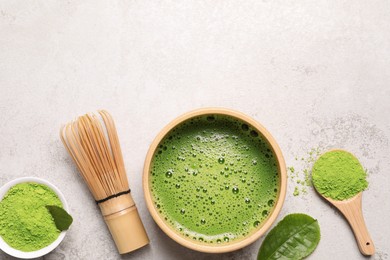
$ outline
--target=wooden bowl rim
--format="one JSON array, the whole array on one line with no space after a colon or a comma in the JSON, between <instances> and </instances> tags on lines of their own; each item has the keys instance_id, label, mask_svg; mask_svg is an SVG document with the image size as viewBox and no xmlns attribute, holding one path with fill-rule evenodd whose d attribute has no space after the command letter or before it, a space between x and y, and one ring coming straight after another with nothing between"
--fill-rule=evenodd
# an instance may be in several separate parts
<instances>
[{"instance_id":1,"label":"wooden bowl rim","mask_svg":"<svg viewBox=\"0 0 390 260\"><path fill-rule=\"evenodd\" d=\"M147 153L144 165L143 176L143 187L146 204L149 211L157 225L171 238L178 243L186 247L197 251L209 253L222 253L234 251L242 248L252 243L262 236L271 226L273 224L281 210L285 199L287 186L287 175L285 161L280 148L270 133L259 123L250 117L240 112L231 109L221 108L201 108L183 114L172 121L168 124L160 131L151 144ZM213 246L200 244L195 241L192 241L183 237L174 231L169 225L164 222L153 205L152 197L150 193L149 176L151 162L156 149L161 141L166 135L171 130L183 122L193 117L209 115L210 114L214 114L229 116L240 120L247 123L253 127L263 135L270 145L277 158L280 181L277 200L275 205L271 213L259 229L243 239L224 245L217 245Z\"/></svg>"}]
</instances>

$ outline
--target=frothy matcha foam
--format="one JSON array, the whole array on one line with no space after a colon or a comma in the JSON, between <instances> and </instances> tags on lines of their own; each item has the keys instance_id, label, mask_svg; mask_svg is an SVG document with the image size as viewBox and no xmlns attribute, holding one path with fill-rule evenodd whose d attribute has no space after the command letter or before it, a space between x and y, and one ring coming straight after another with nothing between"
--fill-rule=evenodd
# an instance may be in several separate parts
<instances>
[{"instance_id":1,"label":"frothy matcha foam","mask_svg":"<svg viewBox=\"0 0 390 260\"><path fill-rule=\"evenodd\" d=\"M211 116L196 117L183 123L171 131L161 142L153 158L150 176L150 184L155 207L166 222L174 228L181 235L199 242L215 244L226 243L237 240L258 229L271 212L277 198L279 178L276 158L268 143L250 126L235 119L219 115Z\"/></svg>"}]
</instances>

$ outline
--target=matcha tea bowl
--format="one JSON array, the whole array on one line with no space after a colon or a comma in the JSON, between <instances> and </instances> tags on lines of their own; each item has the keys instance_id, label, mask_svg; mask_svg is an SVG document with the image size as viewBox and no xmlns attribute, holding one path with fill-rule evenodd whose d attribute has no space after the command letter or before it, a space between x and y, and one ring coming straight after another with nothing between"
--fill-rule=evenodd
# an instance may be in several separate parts
<instances>
[{"instance_id":1,"label":"matcha tea bowl","mask_svg":"<svg viewBox=\"0 0 390 260\"><path fill-rule=\"evenodd\" d=\"M236 111L220 108L205 108L190 112L178 117L161 130L152 143L146 157L143 176L143 186L146 203L150 213L157 224L169 237L187 248L208 253L220 253L234 251L251 244L266 232L275 220L281 209L285 198L287 178L285 163L280 149L273 137L262 125L246 115Z\"/></svg>"},{"instance_id":2,"label":"matcha tea bowl","mask_svg":"<svg viewBox=\"0 0 390 260\"><path fill-rule=\"evenodd\" d=\"M65 237L66 231L59 231L56 226L53 219L46 206L57 206L69 211L67 203L64 196L58 188L46 180L34 177L24 177L10 181L0 188L0 249L9 255L19 258L28 259L40 257L47 254L56 248Z\"/></svg>"}]
</instances>

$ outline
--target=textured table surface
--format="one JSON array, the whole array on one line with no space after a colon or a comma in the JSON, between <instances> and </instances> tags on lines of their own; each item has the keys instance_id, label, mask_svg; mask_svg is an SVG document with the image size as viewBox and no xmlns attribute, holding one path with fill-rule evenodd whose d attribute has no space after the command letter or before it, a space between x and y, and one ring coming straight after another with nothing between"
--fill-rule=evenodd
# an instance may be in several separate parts
<instances>
[{"instance_id":1,"label":"textured table surface","mask_svg":"<svg viewBox=\"0 0 390 260\"><path fill-rule=\"evenodd\" d=\"M163 126L180 114L199 107L216 106L232 108L248 114L263 124L275 137L282 149L287 163L299 172L311 168L307 158L312 149L323 151L332 148L344 148L356 154L368 172L369 188L363 194L363 212L377 250L373 259L389 259L390 249L390 143L390 2L385 0L371 1L267 1L147 1L91 1L36 1L2 0L0 6L0 185L21 176L37 176L48 180L60 188L69 202L75 221L62 244L43 259L255 259L263 238L243 249L232 253L217 255L199 253L180 246L165 235L156 225L147 211L141 185L143 162L150 143ZM92 197L60 142L58 132L61 125L78 115L101 108L109 110L116 120L128 175L133 194L151 241L150 245L128 255L119 256ZM309 259L365 259L359 252L349 226L337 211L318 197L311 187L297 197L292 194L297 183L290 178L286 200L278 220L288 213L304 212L318 219L322 234L321 242ZM1 252L0 259L12 259Z\"/></svg>"}]
</instances>

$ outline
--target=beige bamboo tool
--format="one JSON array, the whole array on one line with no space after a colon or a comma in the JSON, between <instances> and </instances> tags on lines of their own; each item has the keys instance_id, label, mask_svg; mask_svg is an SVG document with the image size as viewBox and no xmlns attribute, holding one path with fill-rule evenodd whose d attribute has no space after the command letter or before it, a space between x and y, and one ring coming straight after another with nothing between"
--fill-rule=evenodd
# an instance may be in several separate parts
<instances>
[{"instance_id":1,"label":"beige bamboo tool","mask_svg":"<svg viewBox=\"0 0 390 260\"><path fill-rule=\"evenodd\" d=\"M375 248L372 240L370 236L363 217L362 210L362 191L355 196L347 200L339 201L328 198L319 193L325 199L332 204L342 213L349 223L354 233L360 252L365 255L375 255Z\"/></svg>"},{"instance_id":2,"label":"beige bamboo tool","mask_svg":"<svg viewBox=\"0 0 390 260\"><path fill-rule=\"evenodd\" d=\"M62 127L60 134L62 142L77 165L88 187L101 210L102 214L114 240L120 254L128 253L148 244L149 240L146 233L140 218L135 204L131 196L119 142L114 122L111 116L108 112L102 110L97 114L87 114L78 118Z\"/></svg>"}]
</instances>

